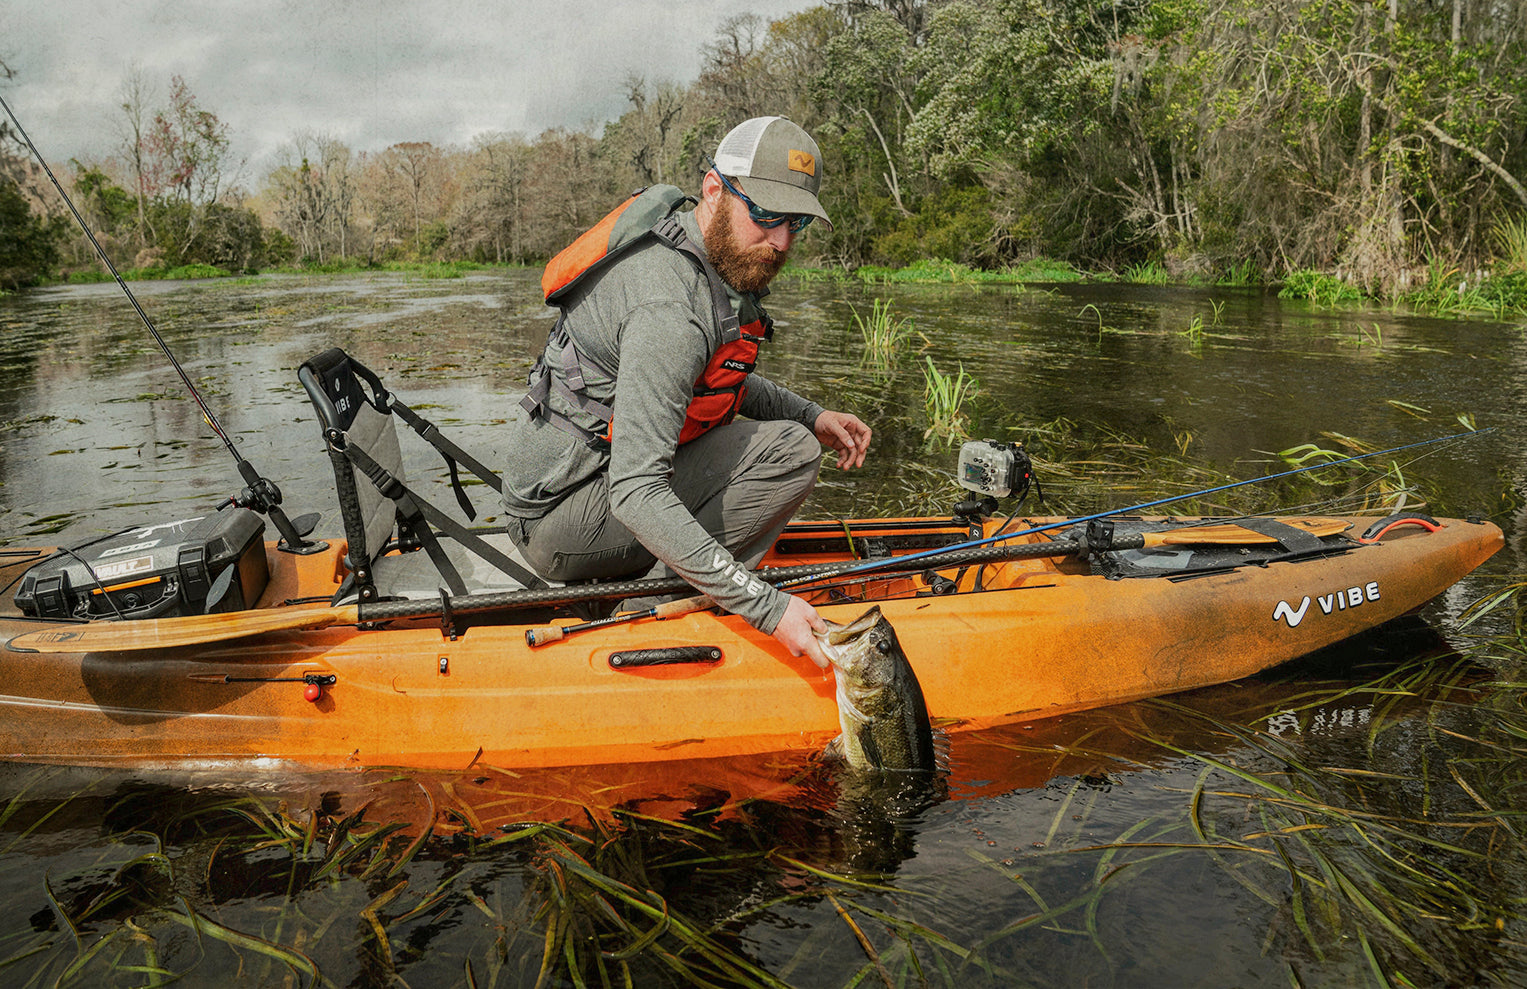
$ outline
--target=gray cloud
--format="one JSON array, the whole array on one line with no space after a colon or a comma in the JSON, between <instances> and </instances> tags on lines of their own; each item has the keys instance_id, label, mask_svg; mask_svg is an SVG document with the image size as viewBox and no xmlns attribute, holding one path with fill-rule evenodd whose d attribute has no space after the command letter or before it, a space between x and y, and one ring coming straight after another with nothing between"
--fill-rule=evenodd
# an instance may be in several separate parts
<instances>
[{"instance_id":1,"label":"gray cloud","mask_svg":"<svg viewBox=\"0 0 1527 989\"><path fill-rule=\"evenodd\" d=\"M0 10L0 56L17 75L2 93L50 160L110 156L120 142L122 88L129 71L137 67L163 101L172 76L181 75L202 105L228 123L236 152L257 175L270 164L274 151L300 129L334 135L358 150L378 150L404 139L463 145L477 134L581 126L613 119L623 110L622 79L632 71L654 79L693 80L700 66L699 49L728 17L754 12L766 21L812 6L814 0L665 0L508 0L494 4L449 0L324 0L319 2L240 0L124 0L9 0Z\"/></svg>"}]
</instances>

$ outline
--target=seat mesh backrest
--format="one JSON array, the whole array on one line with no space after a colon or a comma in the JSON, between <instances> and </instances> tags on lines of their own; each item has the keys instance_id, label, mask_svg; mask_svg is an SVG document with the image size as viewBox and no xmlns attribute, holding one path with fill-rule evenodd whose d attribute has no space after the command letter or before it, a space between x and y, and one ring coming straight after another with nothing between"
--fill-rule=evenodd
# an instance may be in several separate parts
<instances>
[{"instance_id":1,"label":"seat mesh backrest","mask_svg":"<svg viewBox=\"0 0 1527 989\"><path fill-rule=\"evenodd\" d=\"M399 440L393 415L379 412L369 403L362 402L346 434L346 443L357 446L400 482L405 481ZM381 554L396 524L396 504L383 494L359 468L352 467L361 523L365 536L366 553L373 559Z\"/></svg>"}]
</instances>

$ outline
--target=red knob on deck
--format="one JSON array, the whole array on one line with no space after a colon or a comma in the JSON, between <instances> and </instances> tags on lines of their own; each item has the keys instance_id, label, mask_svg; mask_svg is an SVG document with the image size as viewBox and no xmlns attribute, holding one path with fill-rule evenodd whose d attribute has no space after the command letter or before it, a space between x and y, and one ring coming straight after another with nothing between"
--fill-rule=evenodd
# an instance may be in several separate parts
<instances>
[{"instance_id":1,"label":"red knob on deck","mask_svg":"<svg viewBox=\"0 0 1527 989\"><path fill-rule=\"evenodd\" d=\"M306 686L304 690L305 699L310 702L315 702L322 696L322 688L319 684L310 682Z\"/></svg>"}]
</instances>

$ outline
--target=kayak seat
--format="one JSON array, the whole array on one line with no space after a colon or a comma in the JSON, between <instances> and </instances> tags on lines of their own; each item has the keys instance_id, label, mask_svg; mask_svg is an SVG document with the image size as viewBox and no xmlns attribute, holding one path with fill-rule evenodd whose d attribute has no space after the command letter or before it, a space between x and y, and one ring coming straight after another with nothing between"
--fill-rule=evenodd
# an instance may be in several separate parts
<instances>
[{"instance_id":1,"label":"kayak seat","mask_svg":"<svg viewBox=\"0 0 1527 989\"><path fill-rule=\"evenodd\" d=\"M469 527L425 499L407 483L396 422L400 418L444 458L460 512L471 522L477 514L463 487L459 469L464 467L496 492L502 489L498 475L440 433L437 427L389 393L377 375L339 348L332 348L301 364L297 374L315 409L335 475L336 491L348 546L345 562L349 570L333 600L335 604L396 598L437 597L443 588L453 595L546 587L547 582L532 572L504 532Z\"/></svg>"}]
</instances>

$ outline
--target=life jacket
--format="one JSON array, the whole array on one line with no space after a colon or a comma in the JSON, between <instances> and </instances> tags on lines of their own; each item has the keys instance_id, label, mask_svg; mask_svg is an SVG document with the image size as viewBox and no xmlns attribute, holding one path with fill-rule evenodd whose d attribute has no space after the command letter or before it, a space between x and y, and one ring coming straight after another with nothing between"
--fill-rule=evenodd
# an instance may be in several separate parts
<instances>
[{"instance_id":1,"label":"life jacket","mask_svg":"<svg viewBox=\"0 0 1527 989\"><path fill-rule=\"evenodd\" d=\"M660 185L647 188L629 198L552 259L541 278L545 302L559 307L558 319L550 332L546 349L530 372L528 392L520 404L533 419L543 419L599 449L608 445L613 427L613 409L586 394L584 376L592 371L612 380L616 375L581 351L566 324L566 301L578 285L651 237L687 256L704 275L709 286L714 317L721 330L721 342L695 382L678 442L680 446L734 419L746 393L745 380L756 366L759 344L772 339L772 319L757 305L758 319L740 326L722 279L701 248L690 240L673 212L692 199L673 186ZM592 432L551 408L546 401L552 391L607 425L603 433Z\"/></svg>"}]
</instances>

